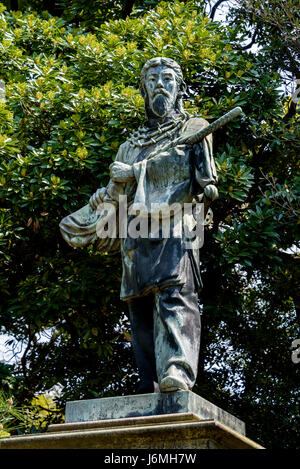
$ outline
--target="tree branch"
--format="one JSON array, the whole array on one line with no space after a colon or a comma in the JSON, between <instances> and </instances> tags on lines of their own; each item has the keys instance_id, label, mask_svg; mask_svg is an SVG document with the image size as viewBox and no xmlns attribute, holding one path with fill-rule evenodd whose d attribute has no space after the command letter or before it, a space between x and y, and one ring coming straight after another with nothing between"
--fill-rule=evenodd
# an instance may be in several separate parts
<instances>
[{"instance_id":1,"label":"tree branch","mask_svg":"<svg viewBox=\"0 0 300 469\"><path fill-rule=\"evenodd\" d=\"M29 326L28 342L26 348L20 361L22 369L25 379L27 378L26 362L27 354L29 351L31 346L32 340L32 336L35 335L31 333L30 327Z\"/></svg>"},{"instance_id":2,"label":"tree branch","mask_svg":"<svg viewBox=\"0 0 300 469\"><path fill-rule=\"evenodd\" d=\"M131 14L135 1L136 0L127 0L124 5L122 11L122 19L124 19L124 20Z\"/></svg>"},{"instance_id":3,"label":"tree branch","mask_svg":"<svg viewBox=\"0 0 300 469\"><path fill-rule=\"evenodd\" d=\"M255 42L258 31L258 25L257 28L255 30L250 43L244 46L239 47L241 48L239 49L244 50L250 49Z\"/></svg>"},{"instance_id":4,"label":"tree branch","mask_svg":"<svg viewBox=\"0 0 300 469\"><path fill-rule=\"evenodd\" d=\"M50 413L61 413L62 410L60 409L50 409L43 406L39 404L35 407L41 408L39 409L46 411Z\"/></svg>"},{"instance_id":5,"label":"tree branch","mask_svg":"<svg viewBox=\"0 0 300 469\"><path fill-rule=\"evenodd\" d=\"M215 14L219 6L223 3L229 1L227 0L218 0L215 4L211 10L210 15L210 19L213 21Z\"/></svg>"},{"instance_id":6,"label":"tree branch","mask_svg":"<svg viewBox=\"0 0 300 469\"><path fill-rule=\"evenodd\" d=\"M297 111L297 107L296 103L292 100L291 99L289 106L288 111L283 118L283 121L287 121L295 116Z\"/></svg>"}]
</instances>

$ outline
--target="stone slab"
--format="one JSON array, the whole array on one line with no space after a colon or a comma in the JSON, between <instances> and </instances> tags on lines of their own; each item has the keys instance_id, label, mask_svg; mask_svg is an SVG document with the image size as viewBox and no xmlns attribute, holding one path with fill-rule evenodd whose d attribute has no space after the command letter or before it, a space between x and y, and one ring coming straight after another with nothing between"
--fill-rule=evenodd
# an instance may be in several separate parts
<instances>
[{"instance_id":1,"label":"stone slab","mask_svg":"<svg viewBox=\"0 0 300 469\"><path fill-rule=\"evenodd\" d=\"M241 435L245 435L245 423L191 391L177 391L179 392L145 394L96 399L73 401L67 402L66 407L65 419L66 423L94 421L135 417L155 416L169 414L191 413L205 420L215 420L228 427L236 431Z\"/></svg>"},{"instance_id":2,"label":"stone slab","mask_svg":"<svg viewBox=\"0 0 300 469\"><path fill-rule=\"evenodd\" d=\"M243 449L264 449L263 447L228 427L215 420L194 420L189 416L177 416L173 421L169 414L159 418L150 416L116 420L112 421L84 422L73 424L61 424L59 429L55 425L52 430L42 434L16 436L0 439L0 449L125 449ZM75 424L75 429L70 427Z\"/></svg>"},{"instance_id":3,"label":"stone slab","mask_svg":"<svg viewBox=\"0 0 300 469\"><path fill-rule=\"evenodd\" d=\"M123 427L141 426L150 425L157 425L169 423L196 421L201 421L200 417L192 413L181 413L177 414L168 414L152 416L137 417L133 417L117 419L109 419L97 421L76 422L72 422L60 424L50 424L47 431L52 432L93 429L99 428L104 429Z\"/></svg>"}]
</instances>

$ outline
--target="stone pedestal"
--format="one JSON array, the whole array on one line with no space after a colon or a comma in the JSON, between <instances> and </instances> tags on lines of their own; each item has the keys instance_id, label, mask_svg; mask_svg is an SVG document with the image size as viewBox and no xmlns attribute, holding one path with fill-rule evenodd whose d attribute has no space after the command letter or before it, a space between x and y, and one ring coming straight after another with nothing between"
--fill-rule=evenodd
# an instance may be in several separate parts
<instances>
[{"instance_id":1,"label":"stone pedestal","mask_svg":"<svg viewBox=\"0 0 300 469\"><path fill-rule=\"evenodd\" d=\"M57 425L50 425L47 433L6 438L0 440L0 448L19 449L93 449L197 449L263 449L262 447L245 436L245 426L243 422L190 391L178 391L180 392L148 394L68 402L66 408L66 423Z\"/></svg>"}]
</instances>

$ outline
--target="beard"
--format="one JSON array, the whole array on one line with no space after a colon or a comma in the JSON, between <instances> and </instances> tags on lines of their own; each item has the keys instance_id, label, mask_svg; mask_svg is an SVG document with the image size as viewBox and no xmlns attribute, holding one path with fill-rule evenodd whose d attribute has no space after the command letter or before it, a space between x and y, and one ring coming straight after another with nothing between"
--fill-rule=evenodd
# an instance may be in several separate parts
<instances>
[{"instance_id":1,"label":"beard","mask_svg":"<svg viewBox=\"0 0 300 469\"><path fill-rule=\"evenodd\" d=\"M171 108L170 103L170 98L167 96L163 94L158 94L150 103L150 107L152 111L156 116L160 117L164 117L168 112Z\"/></svg>"}]
</instances>

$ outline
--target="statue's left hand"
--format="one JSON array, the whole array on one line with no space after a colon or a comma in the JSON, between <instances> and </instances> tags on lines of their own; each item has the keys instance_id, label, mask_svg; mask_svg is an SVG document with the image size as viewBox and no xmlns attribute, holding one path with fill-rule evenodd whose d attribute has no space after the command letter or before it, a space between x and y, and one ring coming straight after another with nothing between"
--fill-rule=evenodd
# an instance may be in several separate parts
<instances>
[{"instance_id":1,"label":"statue's left hand","mask_svg":"<svg viewBox=\"0 0 300 469\"><path fill-rule=\"evenodd\" d=\"M117 182L128 182L133 179L134 179L134 174L132 166L126 164L121 162L113 162L110 166L110 174L112 181Z\"/></svg>"},{"instance_id":2,"label":"statue's left hand","mask_svg":"<svg viewBox=\"0 0 300 469\"><path fill-rule=\"evenodd\" d=\"M103 199L106 193L106 189L107 188L103 187L99 189L90 197L89 202L90 206L93 210L97 210L98 205L100 205L103 201Z\"/></svg>"}]
</instances>

